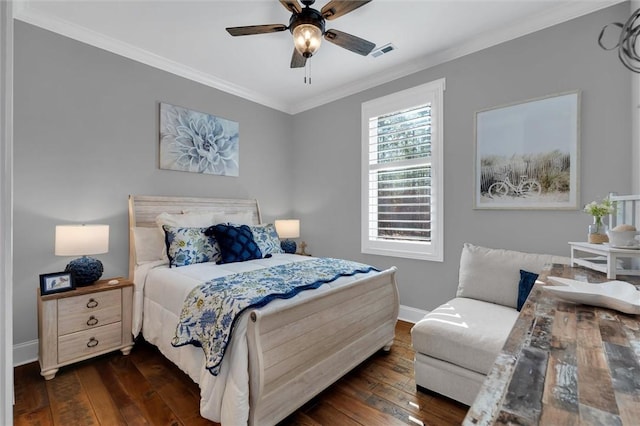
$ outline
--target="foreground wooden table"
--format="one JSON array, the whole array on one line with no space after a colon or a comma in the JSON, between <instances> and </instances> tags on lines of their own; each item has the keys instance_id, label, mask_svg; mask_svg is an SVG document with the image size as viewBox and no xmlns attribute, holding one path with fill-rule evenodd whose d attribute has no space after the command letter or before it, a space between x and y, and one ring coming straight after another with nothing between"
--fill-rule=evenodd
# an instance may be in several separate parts
<instances>
[{"instance_id":1,"label":"foreground wooden table","mask_svg":"<svg viewBox=\"0 0 640 426\"><path fill-rule=\"evenodd\" d=\"M640 425L640 317L602 308L565 302L544 291L542 285L535 285L513 329L464 421L464 425L540 424L549 425L597 424L602 425ZM598 282L608 281L605 274L584 268L556 265L540 277L554 276ZM622 276L617 279L633 283L640 289L638 277Z\"/></svg>"}]
</instances>

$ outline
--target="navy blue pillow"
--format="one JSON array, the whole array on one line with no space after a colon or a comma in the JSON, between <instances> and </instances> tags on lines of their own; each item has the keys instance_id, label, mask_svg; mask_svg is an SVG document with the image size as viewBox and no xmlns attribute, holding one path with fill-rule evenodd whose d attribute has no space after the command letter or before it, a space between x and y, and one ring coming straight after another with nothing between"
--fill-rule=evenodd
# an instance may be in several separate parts
<instances>
[{"instance_id":1,"label":"navy blue pillow","mask_svg":"<svg viewBox=\"0 0 640 426\"><path fill-rule=\"evenodd\" d=\"M538 277L538 274L522 270L520 270L520 278L518 292L517 307L517 311L521 311L521 309L525 302L528 296Z\"/></svg>"},{"instance_id":2,"label":"navy blue pillow","mask_svg":"<svg viewBox=\"0 0 640 426\"><path fill-rule=\"evenodd\" d=\"M244 261L254 259L262 259L262 253L254 239L252 232L248 225L235 226L223 224L219 224L210 227L205 231L205 235L209 236L214 235L221 252L221 259L216 263L220 264Z\"/></svg>"}]
</instances>

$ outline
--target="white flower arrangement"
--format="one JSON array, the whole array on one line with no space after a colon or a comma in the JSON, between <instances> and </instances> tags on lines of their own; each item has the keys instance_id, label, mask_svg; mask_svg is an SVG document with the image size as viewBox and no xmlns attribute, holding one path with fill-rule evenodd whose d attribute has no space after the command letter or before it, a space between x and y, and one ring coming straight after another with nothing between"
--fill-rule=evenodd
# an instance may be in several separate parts
<instances>
[{"instance_id":1,"label":"white flower arrangement","mask_svg":"<svg viewBox=\"0 0 640 426\"><path fill-rule=\"evenodd\" d=\"M604 198L600 203L593 201L588 204L584 207L584 212L585 212L597 218L601 218L614 212L614 208L613 203L608 199Z\"/></svg>"}]
</instances>

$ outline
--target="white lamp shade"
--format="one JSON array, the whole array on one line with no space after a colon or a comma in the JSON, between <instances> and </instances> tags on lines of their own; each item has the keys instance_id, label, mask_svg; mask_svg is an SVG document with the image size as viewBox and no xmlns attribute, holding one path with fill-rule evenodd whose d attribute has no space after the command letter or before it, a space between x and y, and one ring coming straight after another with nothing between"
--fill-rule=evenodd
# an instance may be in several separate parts
<instances>
[{"instance_id":1,"label":"white lamp shade","mask_svg":"<svg viewBox=\"0 0 640 426\"><path fill-rule=\"evenodd\" d=\"M286 220L276 220L275 223L276 230L280 238L298 238L300 235L300 221L296 219L288 219Z\"/></svg>"},{"instance_id":2,"label":"white lamp shade","mask_svg":"<svg viewBox=\"0 0 640 426\"><path fill-rule=\"evenodd\" d=\"M90 255L107 253L109 244L109 225L56 225L55 242L55 255L64 256Z\"/></svg>"}]
</instances>

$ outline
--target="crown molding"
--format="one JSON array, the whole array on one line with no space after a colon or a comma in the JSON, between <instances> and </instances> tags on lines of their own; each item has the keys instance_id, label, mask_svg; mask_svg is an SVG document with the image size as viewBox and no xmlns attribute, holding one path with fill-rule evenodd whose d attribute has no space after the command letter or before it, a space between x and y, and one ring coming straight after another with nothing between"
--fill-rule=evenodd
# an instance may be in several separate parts
<instances>
[{"instance_id":1,"label":"crown molding","mask_svg":"<svg viewBox=\"0 0 640 426\"><path fill-rule=\"evenodd\" d=\"M28 1L19 1L19 7L15 9L14 18L19 20L59 34L64 36L150 66L231 94L283 112L288 112L288 105L257 92L248 90L235 84L212 75L184 65L146 50L113 38L68 21L42 13L29 6Z\"/></svg>"},{"instance_id":2,"label":"crown molding","mask_svg":"<svg viewBox=\"0 0 640 426\"><path fill-rule=\"evenodd\" d=\"M626 1L627 0L605 0L603 1L586 1L560 5L543 13L533 16L525 22L519 22L510 27L504 28L480 35L471 41L455 47L430 54L421 59L412 61L403 65L396 66L366 78L340 86L321 95L290 106L291 114L296 114L401 78L467 55L532 33Z\"/></svg>"},{"instance_id":3,"label":"crown molding","mask_svg":"<svg viewBox=\"0 0 640 426\"><path fill-rule=\"evenodd\" d=\"M367 78L347 83L301 102L289 104L255 91L249 90L230 82L121 41L111 38L82 26L36 11L28 5L29 0L16 1L14 17L25 22L156 68L277 110L293 115L337 100L464 56L543 29L602 9L627 0L577 1L561 5L542 13L537 14L522 22L518 22L511 26L480 35L468 43L427 55L420 59L382 71Z\"/></svg>"}]
</instances>

